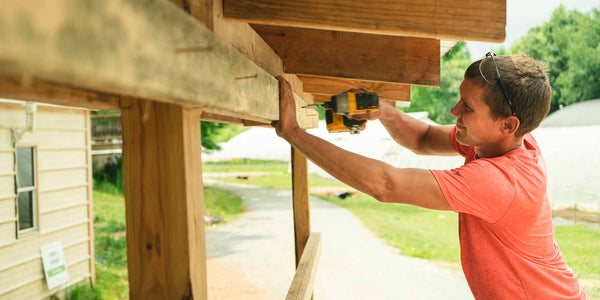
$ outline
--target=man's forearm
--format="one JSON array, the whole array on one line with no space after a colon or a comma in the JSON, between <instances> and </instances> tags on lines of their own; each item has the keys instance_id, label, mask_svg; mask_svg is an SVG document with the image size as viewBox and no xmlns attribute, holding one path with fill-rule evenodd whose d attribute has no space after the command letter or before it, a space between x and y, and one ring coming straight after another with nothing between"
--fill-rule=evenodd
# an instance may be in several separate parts
<instances>
[{"instance_id":1,"label":"man's forearm","mask_svg":"<svg viewBox=\"0 0 600 300\"><path fill-rule=\"evenodd\" d=\"M424 141L426 139L429 128L429 124L414 118L405 113L404 112L394 108L386 113L385 117L380 118L380 121L384 126L390 135L397 143L406 148L418 153L421 149Z\"/></svg>"},{"instance_id":2,"label":"man's forearm","mask_svg":"<svg viewBox=\"0 0 600 300\"><path fill-rule=\"evenodd\" d=\"M325 171L341 181L355 188L376 198L380 197L379 185L373 184L373 180L385 177L386 168L392 167L382 162L347 151L317 137L307 133L300 129L297 129L283 137L293 146Z\"/></svg>"}]
</instances>

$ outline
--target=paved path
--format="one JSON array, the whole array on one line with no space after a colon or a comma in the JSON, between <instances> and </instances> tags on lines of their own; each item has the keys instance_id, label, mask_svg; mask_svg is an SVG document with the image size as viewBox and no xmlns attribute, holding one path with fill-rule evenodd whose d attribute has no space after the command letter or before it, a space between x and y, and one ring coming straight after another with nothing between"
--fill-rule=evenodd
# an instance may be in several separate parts
<instances>
[{"instance_id":1,"label":"paved path","mask_svg":"<svg viewBox=\"0 0 600 300\"><path fill-rule=\"evenodd\" d=\"M311 230L322 233L322 250L314 290L314 299L326 299L473 299L462 274L442 268L428 261L399 255L361 225L360 221L346 210L315 198L311 198ZM284 299L294 274L294 245L291 191L217 183L243 197L248 211L233 222L207 230L208 281L209 299Z\"/></svg>"}]
</instances>

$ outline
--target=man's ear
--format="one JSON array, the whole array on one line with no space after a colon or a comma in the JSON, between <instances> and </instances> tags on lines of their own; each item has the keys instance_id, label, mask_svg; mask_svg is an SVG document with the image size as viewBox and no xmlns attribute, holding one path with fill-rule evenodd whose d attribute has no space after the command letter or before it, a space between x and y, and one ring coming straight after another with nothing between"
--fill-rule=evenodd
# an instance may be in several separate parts
<instances>
[{"instance_id":1,"label":"man's ear","mask_svg":"<svg viewBox=\"0 0 600 300\"><path fill-rule=\"evenodd\" d=\"M505 134L515 134L518 129L520 125L520 121L519 120L516 116L508 116L510 117L505 118L502 125L502 132Z\"/></svg>"}]
</instances>

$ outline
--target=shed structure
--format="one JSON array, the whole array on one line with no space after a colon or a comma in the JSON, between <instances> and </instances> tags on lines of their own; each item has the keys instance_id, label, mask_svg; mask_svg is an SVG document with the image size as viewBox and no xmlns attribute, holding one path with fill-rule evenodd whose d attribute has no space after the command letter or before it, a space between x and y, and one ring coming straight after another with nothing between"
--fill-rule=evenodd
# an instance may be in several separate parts
<instances>
[{"instance_id":1,"label":"shed structure","mask_svg":"<svg viewBox=\"0 0 600 300\"><path fill-rule=\"evenodd\" d=\"M369 88L388 101L410 101L410 84L440 86L440 55L459 40L504 41L507 3L503 0L464 1L448 0L434 1L278 0L136 0L92 1L52 0L37 2L0 0L0 97L44 102L88 108L121 110L123 130L123 164L126 205L128 264L131 299L207 299L205 238L204 234L200 119L260 127L278 119L278 83L274 76L283 76L291 82L296 97L300 124L305 128L316 127L317 117L314 111L302 108L303 104L319 101L350 88ZM289 299L309 299L318 257L319 235L310 233L306 158L292 149L293 187L297 272L288 295Z\"/></svg>"}]
</instances>

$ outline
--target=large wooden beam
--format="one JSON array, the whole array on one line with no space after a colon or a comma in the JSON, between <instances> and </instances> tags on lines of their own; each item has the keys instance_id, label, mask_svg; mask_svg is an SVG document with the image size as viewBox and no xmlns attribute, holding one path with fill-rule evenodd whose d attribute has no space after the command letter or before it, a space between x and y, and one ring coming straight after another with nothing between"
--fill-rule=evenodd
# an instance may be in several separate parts
<instances>
[{"instance_id":1,"label":"large wooden beam","mask_svg":"<svg viewBox=\"0 0 600 300\"><path fill-rule=\"evenodd\" d=\"M440 42L436 39L415 38L320 30L260 25L252 26L284 61L284 72L305 75L312 75L363 80L380 81L435 86L439 86L440 78Z\"/></svg>"},{"instance_id":2,"label":"large wooden beam","mask_svg":"<svg viewBox=\"0 0 600 300\"><path fill-rule=\"evenodd\" d=\"M496 42L504 42L506 21L506 1L502 0L463 1L453 0L390 1L378 0L370 1L352 0L224 0L224 9L225 17L250 23L321 29L431 38Z\"/></svg>"},{"instance_id":3,"label":"large wooden beam","mask_svg":"<svg viewBox=\"0 0 600 300\"><path fill-rule=\"evenodd\" d=\"M58 105L70 106L74 106L92 109L119 110L119 96L110 94L81 89L32 78L27 78L12 76L0 75L0 98L13 99L41 102Z\"/></svg>"},{"instance_id":4,"label":"large wooden beam","mask_svg":"<svg viewBox=\"0 0 600 300\"><path fill-rule=\"evenodd\" d=\"M39 79L77 88L112 94L126 95L173 103L199 105L205 111L214 114L268 123L278 119L278 83L275 78L221 39L190 15L172 3L165 0L149 1L85 1L49 0L42 3L11 1L4 1L0 13L0 43L2 47L0 54L0 73L12 76Z\"/></svg>"},{"instance_id":5,"label":"large wooden beam","mask_svg":"<svg viewBox=\"0 0 600 300\"><path fill-rule=\"evenodd\" d=\"M128 270L130 299L207 299L205 234L203 218L204 214L201 155L200 110L196 108L136 99L122 99L123 150L123 166L126 209Z\"/></svg>"},{"instance_id":6,"label":"large wooden beam","mask_svg":"<svg viewBox=\"0 0 600 300\"><path fill-rule=\"evenodd\" d=\"M410 101L410 85L402 84L357 80L336 78L299 75L300 80L303 82L305 91L314 95L317 102L329 101L329 96L341 93L350 89L365 89L369 91L373 91L377 93L380 99L388 101Z\"/></svg>"}]
</instances>

